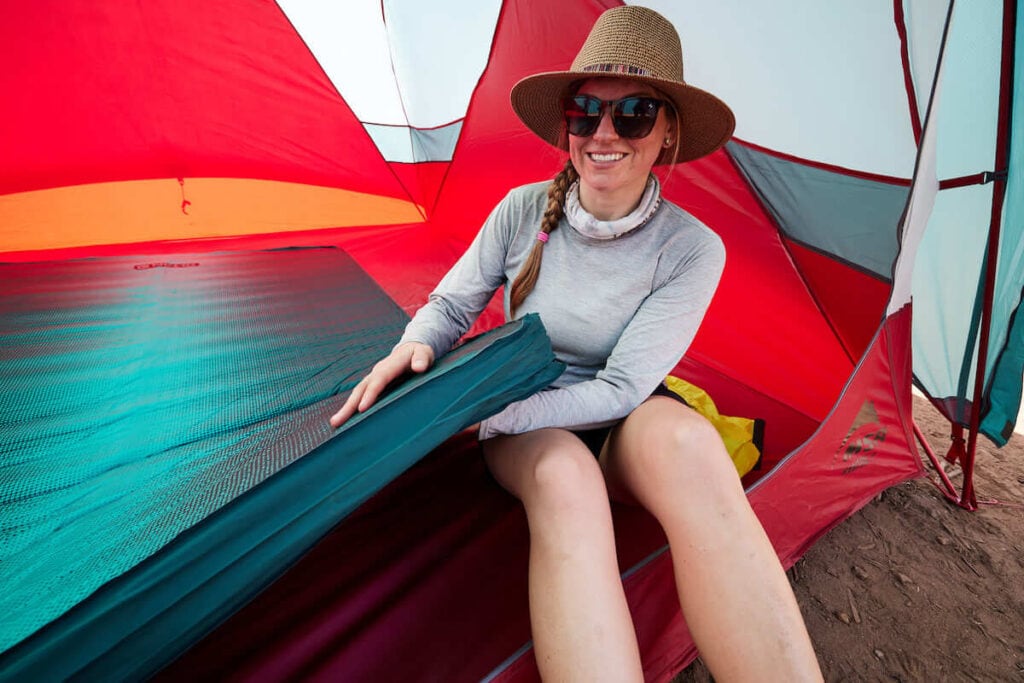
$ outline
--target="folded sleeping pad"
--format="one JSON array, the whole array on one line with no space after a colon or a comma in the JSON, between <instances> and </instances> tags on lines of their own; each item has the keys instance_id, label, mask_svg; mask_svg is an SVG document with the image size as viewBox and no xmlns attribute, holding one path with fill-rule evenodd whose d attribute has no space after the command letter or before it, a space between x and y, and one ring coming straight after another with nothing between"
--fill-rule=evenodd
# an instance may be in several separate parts
<instances>
[{"instance_id":1,"label":"folded sleeping pad","mask_svg":"<svg viewBox=\"0 0 1024 683\"><path fill-rule=\"evenodd\" d=\"M388 392L373 408L333 431L326 421L355 384L396 342L409 318L341 249L324 248L151 257L127 257L0 265L0 497L0 680L142 678L158 669L258 593L348 513L454 433L551 383L561 372L539 319L532 315L471 340Z\"/></svg>"}]
</instances>

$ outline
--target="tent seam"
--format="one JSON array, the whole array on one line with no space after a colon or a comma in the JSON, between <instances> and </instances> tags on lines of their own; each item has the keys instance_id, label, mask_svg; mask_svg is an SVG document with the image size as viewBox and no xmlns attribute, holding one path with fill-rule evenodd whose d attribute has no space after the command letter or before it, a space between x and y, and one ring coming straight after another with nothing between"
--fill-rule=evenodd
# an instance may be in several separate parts
<instances>
[{"instance_id":1,"label":"tent seam","mask_svg":"<svg viewBox=\"0 0 1024 683\"><path fill-rule=\"evenodd\" d=\"M910 63L909 42L902 0L894 0L894 21L900 44L901 59L904 75L904 81L907 97L911 126L915 142L915 146L919 146L923 132Z\"/></svg>"}]
</instances>

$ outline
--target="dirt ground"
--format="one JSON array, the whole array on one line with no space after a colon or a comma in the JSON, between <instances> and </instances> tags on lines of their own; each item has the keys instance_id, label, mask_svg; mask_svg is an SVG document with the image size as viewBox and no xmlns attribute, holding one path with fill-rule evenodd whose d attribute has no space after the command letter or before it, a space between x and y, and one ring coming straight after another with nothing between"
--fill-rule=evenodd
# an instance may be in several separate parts
<instances>
[{"instance_id":1,"label":"dirt ground","mask_svg":"<svg viewBox=\"0 0 1024 683\"><path fill-rule=\"evenodd\" d=\"M788 572L827 681L1024 681L1024 435L1017 434L1000 450L983 437L979 440L975 479L978 500L996 500L972 513L950 504L932 482L939 479L929 464L929 478L907 482L890 488L815 544ZM941 457L948 447L949 424L926 400L914 396L915 421ZM675 683L711 679L699 660L676 678ZM958 467L946 465L948 473L958 488L962 477Z\"/></svg>"}]
</instances>

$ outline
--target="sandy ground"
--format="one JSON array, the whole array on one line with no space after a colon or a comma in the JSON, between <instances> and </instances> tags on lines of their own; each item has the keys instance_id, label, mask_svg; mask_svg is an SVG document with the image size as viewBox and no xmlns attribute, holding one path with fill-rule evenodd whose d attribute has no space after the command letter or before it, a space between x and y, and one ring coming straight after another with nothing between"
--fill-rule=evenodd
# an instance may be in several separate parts
<instances>
[{"instance_id":1,"label":"sandy ground","mask_svg":"<svg viewBox=\"0 0 1024 683\"><path fill-rule=\"evenodd\" d=\"M978 500L998 501L971 513L948 503L933 481L939 481L929 464L929 477L893 486L823 538L788 572L827 681L1024 681L1024 435L1017 434L1000 450L983 437L979 441L975 481ZM914 397L916 422L940 456L948 449L948 423L926 400ZM699 659L674 681L709 681L707 672ZM947 466L951 480L960 485L959 467Z\"/></svg>"}]
</instances>

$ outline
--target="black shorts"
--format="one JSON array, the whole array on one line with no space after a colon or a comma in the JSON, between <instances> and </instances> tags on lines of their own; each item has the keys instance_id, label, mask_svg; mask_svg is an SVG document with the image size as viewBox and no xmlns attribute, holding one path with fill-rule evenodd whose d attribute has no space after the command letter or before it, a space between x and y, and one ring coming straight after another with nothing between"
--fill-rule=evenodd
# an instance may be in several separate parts
<instances>
[{"instance_id":1,"label":"black shorts","mask_svg":"<svg viewBox=\"0 0 1024 683\"><path fill-rule=\"evenodd\" d=\"M572 431L576 436L582 440L595 457L599 456L608 436L615 425L590 430ZM689 405L683 398L671 390L663 383L658 385L650 396L665 396L676 400L685 405Z\"/></svg>"}]
</instances>

